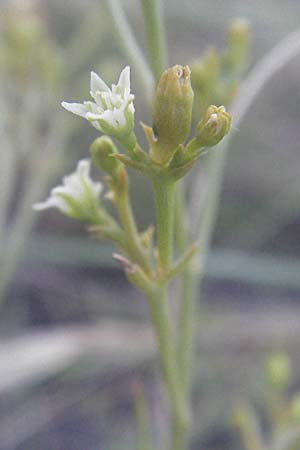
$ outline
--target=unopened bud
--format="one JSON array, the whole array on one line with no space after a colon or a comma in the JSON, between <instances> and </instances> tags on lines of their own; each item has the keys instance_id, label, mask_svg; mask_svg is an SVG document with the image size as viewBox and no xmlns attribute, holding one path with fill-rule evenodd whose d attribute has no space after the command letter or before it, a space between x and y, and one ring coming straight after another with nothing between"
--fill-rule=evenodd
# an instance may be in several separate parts
<instances>
[{"instance_id":1,"label":"unopened bud","mask_svg":"<svg viewBox=\"0 0 300 450\"><path fill-rule=\"evenodd\" d=\"M250 37L249 27L249 23L246 19L242 18L236 18L230 25L228 29L228 36L229 44L234 45L247 45L249 41Z\"/></svg>"},{"instance_id":2,"label":"unopened bud","mask_svg":"<svg viewBox=\"0 0 300 450\"><path fill-rule=\"evenodd\" d=\"M107 136L102 136L96 139L95 139L90 148L91 156L93 164L99 169L112 176L116 175L121 165L121 164L117 159L112 156L114 153L118 153L117 149L112 140Z\"/></svg>"},{"instance_id":3,"label":"unopened bud","mask_svg":"<svg viewBox=\"0 0 300 450\"><path fill-rule=\"evenodd\" d=\"M214 146L220 142L223 138L229 132L231 124L231 116L226 110L224 106L216 107L218 106L210 105L204 114L202 119L199 123L196 130L196 141L199 147L210 147Z\"/></svg>"},{"instance_id":4,"label":"unopened bud","mask_svg":"<svg viewBox=\"0 0 300 450\"><path fill-rule=\"evenodd\" d=\"M280 389L285 388L290 381L291 373L290 361L287 355L283 353L276 353L278 354L271 355L268 359L266 363L266 378L268 383L273 386Z\"/></svg>"},{"instance_id":5,"label":"unopened bud","mask_svg":"<svg viewBox=\"0 0 300 450\"><path fill-rule=\"evenodd\" d=\"M166 70L162 75L159 81L155 97L153 115L154 127L153 125L154 139L151 148L151 155L154 160L159 163L165 163L170 159L179 145L184 143L190 131L193 101L194 94L191 86L190 75L190 70L188 66L183 66L177 65Z\"/></svg>"},{"instance_id":6,"label":"unopened bud","mask_svg":"<svg viewBox=\"0 0 300 450\"><path fill-rule=\"evenodd\" d=\"M239 74L244 70L246 63L247 57L250 41L250 37L249 24L245 19L239 18L232 22L228 29L228 50L224 56L224 68L227 72Z\"/></svg>"}]
</instances>

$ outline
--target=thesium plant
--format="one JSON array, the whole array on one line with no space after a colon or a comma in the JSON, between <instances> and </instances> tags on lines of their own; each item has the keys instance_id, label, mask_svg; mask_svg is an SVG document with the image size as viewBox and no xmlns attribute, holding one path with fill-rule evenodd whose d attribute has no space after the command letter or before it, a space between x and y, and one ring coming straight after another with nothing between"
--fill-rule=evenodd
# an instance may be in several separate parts
<instances>
[{"instance_id":1,"label":"thesium plant","mask_svg":"<svg viewBox=\"0 0 300 450\"><path fill-rule=\"evenodd\" d=\"M153 127L142 124L148 145L146 151L137 141L134 129L134 96L131 92L129 67L124 68L117 84L109 88L97 74L91 72L90 92L94 102L74 103L61 103L64 108L86 119L105 136L98 137L91 145L91 161L100 171L105 172L106 198L112 202L118 213L117 221L105 210L105 201L98 199L103 187L101 183L93 181L90 176L90 160L79 161L76 171L63 179L63 185L53 189L46 201L33 205L36 210L56 207L63 213L88 225L89 232L96 237L113 241L119 250L113 255L123 266L129 281L146 296L159 350L163 377L170 407L172 449L181 449L191 416L179 358L174 322L169 303L168 288L171 280L184 272L197 249L197 243L192 243L180 253L174 251L175 198L177 182L186 175L206 149L215 146L230 130L231 118L224 106L211 105L204 111L190 137L194 93L191 84L190 67L177 65L164 71L159 80L154 100L153 115ZM142 233L138 231L130 203L129 184L126 166L135 169L152 181L156 212L156 224ZM111 138L119 145L120 151Z\"/></svg>"},{"instance_id":2,"label":"thesium plant","mask_svg":"<svg viewBox=\"0 0 300 450\"><path fill-rule=\"evenodd\" d=\"M238 122L251 102L243 104L234 103L241 79L246 68L249 45L249 31L247 22L242 19L235 20L229 27L227 47L222 53L210 48L202 57L188 65L183 61L169 68L167 63L162 11L158 0L143 0L142 4L149 47L149 65L136 41L118 0L107 0L107 5L129 63L120 73L117 83L110 86L95 72L90 73L90 99L79 103L62 102L62 106L68 111L87 120L100 134L90 145L90 153L78 162L75 172L63 178L62 185L52 189L47 199L34 205L36 211L54 207L64 214L83 223L92 238L114 242L116 250L112 256L120 263L129 281L147 300L149 315L156 339L164 388L168 405L168 434L160 444L154 443L145 417L142 387L138 386L134 394L137 419L137 450L184 450L188 448L190 430L193 419L190 397L192 380L194 304L198 285L203 273L203 265L209 246L217 209L226 149L226 144L217 146L231 132L231 116L228 111L233 103L232 110L239 113ZM146 230L139 230L131 205L129 168L151 181L156 215L154 224L150 224ZM192 227L189 226L184 179L196 165L204 163L209 177L203 216L200 223L197 204ZM151 122L145 125L135 113L135 90L130 81L130 65L145 89L144 101L151 112ZM180 294L175 298L169 286L175 278L180 278ZM94 180L90 173L92 166L101 172L103 183ZM191 189L192 204L198 194L197 180ZM266 447L248 444L249 450L266 450ZM137 130L141 125L145 139L139 140ZM190 237L191 227L195 232L196 240ZM113 206L116 214L112 214L107 202ZM256 85L254 97L261 87Z\"/></svg>"}]
</instances>

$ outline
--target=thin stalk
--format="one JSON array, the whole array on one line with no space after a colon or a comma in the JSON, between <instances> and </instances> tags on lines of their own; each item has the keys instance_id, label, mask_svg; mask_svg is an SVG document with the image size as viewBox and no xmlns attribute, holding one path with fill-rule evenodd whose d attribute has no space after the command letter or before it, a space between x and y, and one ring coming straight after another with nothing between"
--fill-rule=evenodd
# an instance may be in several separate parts
<instances>
[{"instance_id":1,"label":"thin stalk","mask_svg":"<svg viewBox=\"0 0 300 450\"><path fill-rule=\"evenodd\" d=\"M162 72L166 65L166 41L163 23L163 9L160 0L142 0L142 5L147 37L148 43L150 62L151 67L157 82Z\"/></svg>"},{"instance_id":2,"label":"thin stalk","mask_svg":"<svg viewBox=\"0 0 300 450\"><path fill-rule=\"evenodd\" d=\"M162 370L171 409L173 420L177 425L176 430L185 430L188 419L187 407L180 382L176 354L176 348L172 330L170 311L168 305L168 298L166 286L156 288L153 292L148 294L148 301L152 322L154 327L159 348ZM174 450L183 450L178 447L170 447Z\"/></svg>"},{"instance_id":3,"label":"thin stalk","mask_svg":"<svg viewBox=\"0 0 300 450\"><path fill-rule=\"evenodd\" d=\"M131 205L127 190L127 188L123 193L117 196L117 201L116 205L118 210L120 221L126 237L126 241L128 245L128 252L133 259L134 257L134 262L138 264L147 274L151 274L151 265L146 253L146 252L142 247L139 236Z\"/></svg>"},{"instance_id":4,"label":"thin stalk","mask_svg":"<svg viewBox=\"0 0 300 450\"><path fill-rule=\"evenodd\" d=\"M184 271L181 280L181 288L178 323L178 330L176 338L178 364L182 386L187 403L189 404L190 377L193 351L193 338L194 332L193 328L194 322L194 304L191 300L193 297L193 283L191 277L193 277L193 268L194 256ZM176 206L175 210L176 218L175 222L176 224L175 228L176 248L178 253L182 255L189 243L186 207L184 207L184 194L185 192L183 182L177 185L176 198ZM173 421L173 428L172 432L174 448L185 449L187 444L188 428L181 432L178 428L175 421Z\"/></svg>"},{"instance_id":5,"label":"thin stalk","mask_svg":"<svg viewBox=\"0 0 300 450\"><path fill-rule=\"evenodd\" d=\"M140 76L140 78L146 93L151 98L154 86L154 80L151 72L129 24L126 17L122 4L119 0L105 0L106 2L107 8L114 24L116 33L119 38L119 42L125 53L128 57L132 66L136 68L137 72Z\"/></svg>"},{"instance_id":6,"label":"thin stalk","mask_svg":"<svg viewBox=\"0 0 300 450\"><path fill-rule=\"evenodd\" d=\"M153 323L156 330L162 361L164 376L171 406L171 444L170 448L173 450L183 450L182 442L184 442L188 423L187 412L188 408L185 393L182 385L177 357L177 349L175 336L173 335L170 321L171 319L171 313L168 307L167 298L167 288L163 286L149 299L150 309ZM175 183L171 180L162 177L153 180L154 192L155 196L157 236L157 243L159 259L159 263L161 270L167 272L172 261L174 222L175 200Z\"/></svg>"},{"instance_id":7,"label":"thin stalk","mask_svg":"<svg viewBox=\"0 0 300 450\"><path fill-rule=\"evenodd\" d=\"M153 181L157 222L157 241L159 260L160 266L163 271L167 272L170 266L172 260L173 246L174 215L175 201L175 183L171 180L161 177L154 180Z\"/></svg>"},{"instance_id":8,"label":"thin stalk","mask_svg":"<svg viewBox=\"0 0 300 450\"><path fill-rule=\"evenodd\" d=\"M261 430L259 424L255 415L251 409L245 409L242 414L242 416L237 425L240 433L243 444L246 450L268 450L263 441Z\"/></svg>"},{"instance_id":9,"label":"thin stalk","mask_svg":"<svg viewBox=\"0 0 300 450\"><path fill-rule=\"evenodd\" d=\"M5 139L7 137L2 134L3 137L2 144L1 176L0 204L0 237L1 257L3 257L5 244L6 240L5 238L6 230L6 224L10 203L12 199L12 194L14 190L14 185L17 169L17 159L16 154L9 141Z\"/></svg>"},{"instance_id":10,"label":"thin stalk","mask_svg":"<svg viewBox=\"0 0 300 450\"><path fill-rule=\"evenodd\" d=\"M193 327L193 306L190 300L191 298L191 281L193 260L191 260L183 273L181 291L181 299L179 313L177 341L179 368L185 393L188 397L189 372L191 368L187 367L191 360ZM177 252L182 255L189 243L187 217L186 209L184 206L184 186L182 182L177 186L176 197L176 221L175 219L176 229L175 235Z\"/></svg>"},{"instance_id":11,"label":"thin stalk","mask_svg":"<svg viewBox=\"0 0 300 450\"><path fill-rule=\"evenodd\" d=\"M150 439L148 432L145 403L145 397L144 393L143 384L138 383L133 386L134 407L136 426L136 450L151 450Z\"/></svg>"}]
</instances>

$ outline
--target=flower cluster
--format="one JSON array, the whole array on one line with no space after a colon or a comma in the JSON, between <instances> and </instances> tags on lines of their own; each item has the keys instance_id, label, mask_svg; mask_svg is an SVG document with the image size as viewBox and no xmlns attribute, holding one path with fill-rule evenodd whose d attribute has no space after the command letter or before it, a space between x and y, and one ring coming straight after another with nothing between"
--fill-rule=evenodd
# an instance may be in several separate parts
<instances>
[{"instance_id":1,"label":"flower cluster","mask_svg":"<svg viewBox=\"0 0 300 450\"><path fill-rule=\"evenodd\" d=\"M108 198L113 198L112 192L119 191L125 173L121 169L124 164L142 172L154 180L170 179L174 182L183 177L190 169L205 147L215 146L229 131L232 119L223 106L209 106L196 127L194 138L186 143L192 122L193 92L190 79L191 73L189 67L176 66L168 69L162 74L158 84L153 106L153 127L143 125L149 148L148 153L136 144L136 138L134 134L134 96L130 91L130 69L127 65L122 71L117 84L113 84L111 88L95 73L91 73L90 93L95 102L87 101L81 103L70 103L62 102L62 106L69 111L86 119L97 129L106 135L97 138L91 146L91 158L94 165L106 174L105 182L109 189ZM62 186L53 188L47 201L35 204L34 208L38 210L54 207L71 217L93 224L98 223L109 214L97 203L103 184L93 182L89 175L91 162L87 160L83 160L78 163L75 173L64 178ZM128 154L119 153L117 148L109 136L114 137Z\"/></svg>"},{"instance_id":2,"label":"flower cluster","mask_svg":"<svg viewBox=\"0 0 300 450\"><path fill-rule=\"evenodd\" d=\"M130 69L128 65L121 73L117 85L113 84L111 90L107 85L95 72L91 72L90 89L90 94L94 101L86 101L82 103L72 103L62 102L62 106L67 110L86 119L98 130L105 134L113 136L120 139L133 131L134 123L134 113L135 109L133 104L134 96L130 91Z\"/></svg>"},{"instance_id":3,"label":"flower cluster","mask_svg":"<svg viewBox=\"0 0 300 450\"><path fill-rule=\"evenodd\" d=\"M75 172L63 178L63 182L61 186L56 187L51 190L49 198L43 202L37 203L32 206L36 210L42 210L50 208L57 208L63 213L73 218L91 223L95 222L95 217L97 217L99 208L98 204L99 196L102 190L102 183L93 181L90 176L90 166L91 164L89 160L80 160L78 164Z\"/></svg>"}]
</instances>

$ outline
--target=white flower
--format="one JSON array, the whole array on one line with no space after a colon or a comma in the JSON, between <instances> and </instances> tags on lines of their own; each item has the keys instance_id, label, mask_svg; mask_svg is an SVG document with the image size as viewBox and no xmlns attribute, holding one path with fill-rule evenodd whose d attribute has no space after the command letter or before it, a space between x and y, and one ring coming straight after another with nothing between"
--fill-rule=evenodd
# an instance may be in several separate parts
<instances>
[{"instance_id":1,"label":"white flower","mask_svg":"<svg viewBox=\"0 0 300 450\"><path fill-rule=\"evenodd\" d=\"M62 102L62 105L65 109L90 121L95 128L104 133L119 138L132 132L134 125L134 107L133 103L134 95L130 93L130 67L126 66L121 73L117 85L113 84L111 90L105 83L95 72L91 72L90 93L95 102L87 101L80 103L72 103Z\"/></svg>"},{"instance_id":2,"label":"white flower","mask_svg":"<svg viewBox=\"0 0 300 450\"><path fill-rule=\"evenodd\" d=\"M79 161L75 172L70 175L64 177L62 185L54 188L51 190L49 198L43 202L37 203L32 206L36 210L42 210L54 207L58 209L65 214L73 218L93 223L98 216L99 207L98 202L99 196L102 190L102 184L98 182L94 182L89 175L91 163L88 159Z\"/></svg>"}]
</instances>

